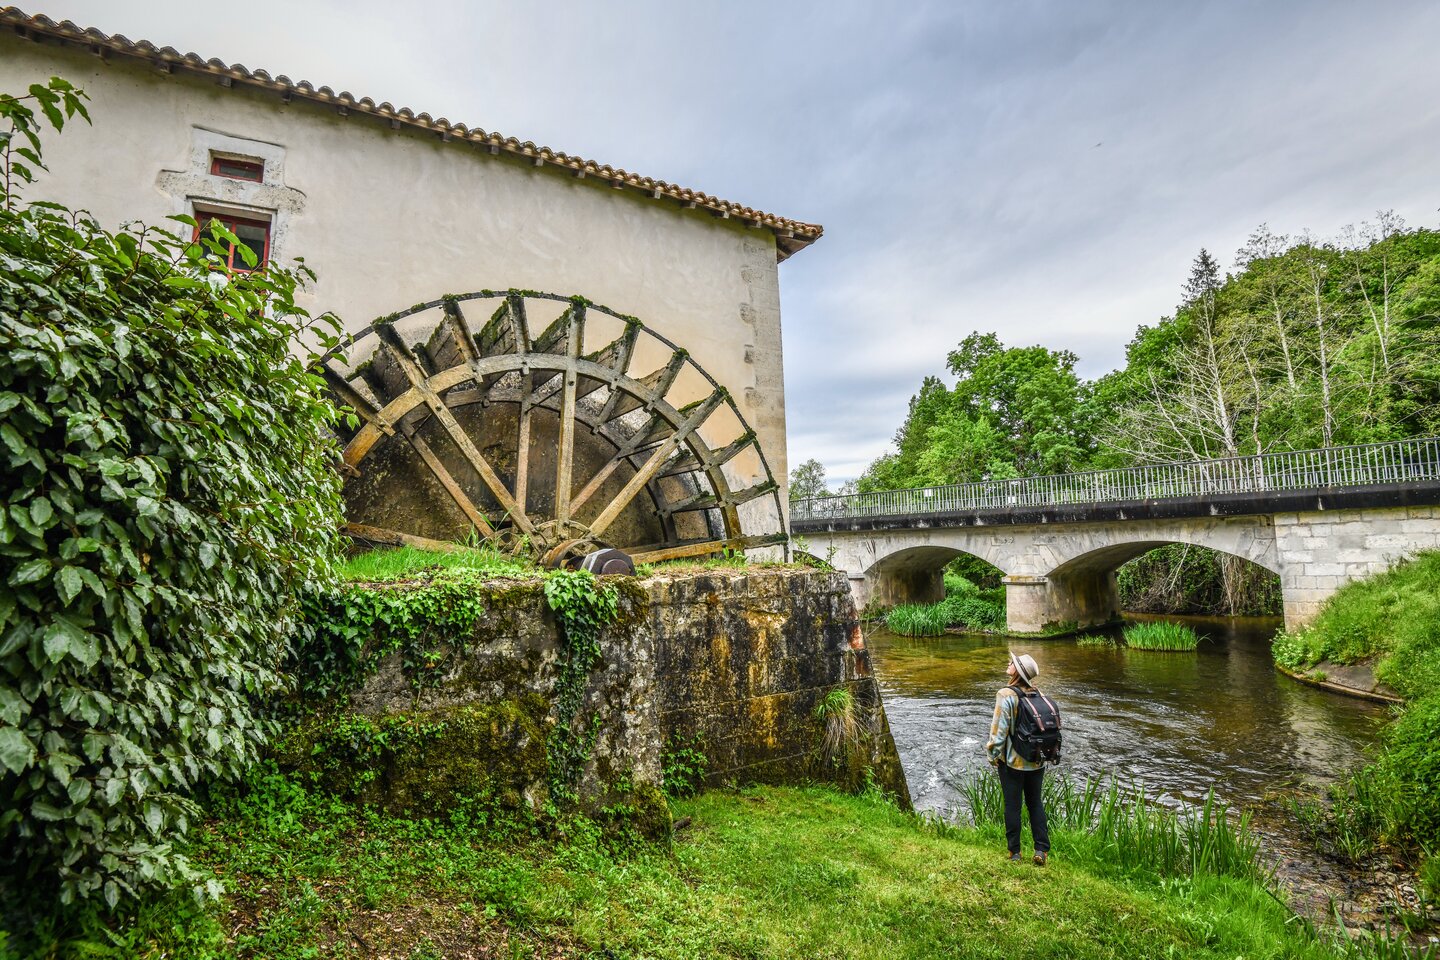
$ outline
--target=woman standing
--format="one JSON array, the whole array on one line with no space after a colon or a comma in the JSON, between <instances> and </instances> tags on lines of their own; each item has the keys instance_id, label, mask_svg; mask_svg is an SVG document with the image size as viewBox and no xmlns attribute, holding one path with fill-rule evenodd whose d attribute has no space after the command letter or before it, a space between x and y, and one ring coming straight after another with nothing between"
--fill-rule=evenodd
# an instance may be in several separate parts
<instances>
[{"instance_id":1,"label":"woman standing","mask_svg":"<svg viewBox=\"0 0 1440 960\"><path fill-rule=\"evenodd\" d=\"M1038 674L1038 666L1031 656L1011 653L1007 669L1008 685L997 692L989 739L985 747L991 763L996 767L1002 786L1007 845L1011 862L1021 860L1021 826L1020 811L1022 798L1028 813L1034 848L1033 862L1038 866L1044 866L1048 858L1049 847L1048 824L1042 800L1043 762L1033 762L1022 757L1011 742L1011 734L1015 729L1020 690L1029 693Z\"/></svg>"}]
</instances>

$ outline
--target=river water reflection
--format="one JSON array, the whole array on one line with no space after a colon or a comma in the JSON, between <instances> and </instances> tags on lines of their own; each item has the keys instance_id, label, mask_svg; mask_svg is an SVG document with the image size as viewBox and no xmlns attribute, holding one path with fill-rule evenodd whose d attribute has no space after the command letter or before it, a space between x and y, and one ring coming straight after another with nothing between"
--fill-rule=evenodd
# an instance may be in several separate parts
<instances>
[{"instance_id":1,"label":"river water reflection","mask_svg":"<svg viewBox=\"0 0 1440 960\"><path fill-rule=\"evenodd\" d=\"M996 691L1004 682L1007 647L1034 655L1042 671L1038 685L1060 703L1065 721L1064 774L1140 780L1152 797L1170 803L1202 799L1209 788L1230 804L1250 806L1284 788L1321 786L1362 762L1387 714L1383 706L1310 688L1276 673L1268 645L1280 622L1269 619L1182 618L1207 637L1196 653L1164 653L1079 645L1073 639L1029 640L966 636L914 640L871 628L866 639L885 698L887 714L917 809L947 812L959 804L955 784L987 766L983 751Z\"/></svg>"}]
</instances>

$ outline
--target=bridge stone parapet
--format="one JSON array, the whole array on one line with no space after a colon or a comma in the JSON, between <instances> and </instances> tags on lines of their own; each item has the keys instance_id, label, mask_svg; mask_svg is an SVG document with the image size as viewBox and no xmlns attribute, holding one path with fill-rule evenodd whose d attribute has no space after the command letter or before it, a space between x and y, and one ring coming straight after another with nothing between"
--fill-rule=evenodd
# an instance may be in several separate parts
<instances>
[{"instance_id":1,"label":"bridge stone parapet","mask_svg":"<svg viewBox=\"0 0 1440 960\"><path fill-rule=\"evenodd\" d=\"M1277 555L1284 560L1280 574L1287 627L1303 625L1314 619L1326 599L1346 583L1384 572L1399 559L1420 551L1440 549L1440 505L1396 508L1303 512L1277 514L1274 518Z\"/></svg>"}]
</instances>

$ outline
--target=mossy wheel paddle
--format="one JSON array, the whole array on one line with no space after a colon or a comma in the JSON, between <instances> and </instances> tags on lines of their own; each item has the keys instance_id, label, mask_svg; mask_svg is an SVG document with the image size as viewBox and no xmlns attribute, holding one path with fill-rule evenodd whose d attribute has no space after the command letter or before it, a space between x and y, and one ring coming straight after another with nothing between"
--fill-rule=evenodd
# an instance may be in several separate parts
<instances>
[{"instance_id":1,"label":"mossy wheel paddle","mask_svg":"<svg viewBox=\"0 0 1440 960\"><path fill-rule=\"evenodd\" d=\"M624 548L639 564L782 543L780 490L753 432L728 392L684 350L638 320L580 298L517 291L484 291L430 301L378 320L331 349L318 364L337 403L355 412L355 423L342 431L348 533L358 541L436 547L474 539L539 558L570 541ZM477 327L467 314L487 317Z\"/></svg>"}]
</instances>

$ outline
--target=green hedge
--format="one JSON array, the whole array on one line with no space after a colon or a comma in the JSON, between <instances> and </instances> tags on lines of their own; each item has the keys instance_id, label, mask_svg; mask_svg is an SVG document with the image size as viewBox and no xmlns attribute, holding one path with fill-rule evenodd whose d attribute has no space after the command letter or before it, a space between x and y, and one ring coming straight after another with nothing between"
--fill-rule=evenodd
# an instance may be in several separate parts
<instances>
[{"instance_id":1,"label":"green hedge","mask_svg":"<svg viewBox=\"0 0 1440 960\"><path fill-rule=\"evenodd\" d=\"M305 584L328 578L337 552L340 503L332 430L335 411L293 346L311 323L293 299L308 272L272 268L228 275L215 256L236 239L215 226L201 245L153 228L108 232L87 215L19 197L39 163L41 117L57 130L84 111L81 92L56 78L20 97L0 96L8 168L0 204L0 550L0 797L0 902L11 908L22 898L101 898L112 906L129 894L196 878L173 845L195 815L189 793L208 779L234 777L255 758L269 731L254 705L283 684L277 666L295 625L296 595Z\"/></svg>"}]
</instances>

